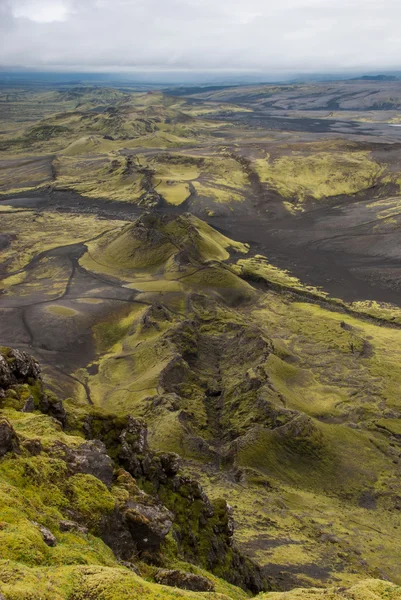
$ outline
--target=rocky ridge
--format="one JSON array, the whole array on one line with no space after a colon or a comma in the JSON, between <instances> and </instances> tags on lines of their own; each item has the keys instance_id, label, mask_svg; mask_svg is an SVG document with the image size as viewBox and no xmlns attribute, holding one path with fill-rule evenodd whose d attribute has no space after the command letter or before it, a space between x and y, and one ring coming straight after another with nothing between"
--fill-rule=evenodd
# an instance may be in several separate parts
<instances>
[{"instance_id":1,"label":"rocky ridge","mask_svg":"<svg viewBox=\"0 0 401 600\"><path fill-rule=\"evenodd\" d=\"M73 501L62 510L63 518L49 526L47 521L42 522L30 520L30 525L37 530L45 545L55 549L60 543L58 532L70 532L85 538L89 535L95 535L111 548L116 559L127 568L138 573L137 562L161 567L169 565L168 554L201 566L237 585L254 592L263 590L267 586L260 569L236 549L233 540L234 523L231 510L225 501L211 502L195 480L180 474L180 458L177 454L151 452L147 440L147 428L144 422L130 416L118 417L93 409L83 416L66 412L61 402L45 391L38 362L24 352L3 348L0 356L1 380L0 456L16 463L34 458L43 460L61 471L63 481L59 488ZM160 567L154 577L157 582L190 590L209 591L214 589L214 583L203 576ZM91 481L100 497L114 491L114 502L104 502L104 506L97 506L97 514L88 508L80 495L86 493L75 484L81 477L83 483ZM18 432L22 414L27 417L37 415L38 431L29 431L29 437ZM58 439L42 439L40 432L40 421L45 418ZM40 485L40 477L37 472L28 475L34 479L34 485Z\"/></svg>"}]
</instances>

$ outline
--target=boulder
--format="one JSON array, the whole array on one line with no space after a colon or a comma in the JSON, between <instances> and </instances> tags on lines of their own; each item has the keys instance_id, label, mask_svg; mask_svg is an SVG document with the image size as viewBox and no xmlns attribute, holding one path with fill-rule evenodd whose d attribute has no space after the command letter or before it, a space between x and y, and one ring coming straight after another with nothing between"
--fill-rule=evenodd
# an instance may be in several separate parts
<instances>
[{"instance_id":1,"label":"boulder","mask_svg":"<svg viewBox=\"0 0 401 600\"><path fill-rule=\"evenodd\" d=\"M25 402L25 403L22 409L22 412L26 413L30 413L34 411L35 410L35 406L34 399L32 395L30 395Z\"/></svg>"},{"instance_id":2,"label":"boulder","mask_svg":"<svg viewBox=\"0 0 401 600\"><path fill-rule=\"evenodd\" d=\"M59 525L60 531L65 532L73 532L80 533L84 535L88 534L88 528L85 527L78 524L77 522L69 520L60 520Z\"/></svg>"},{"instance_id":3,"label":"boulder","mask_svg":"<svg viewBox=\"0 0 401 600\"><path fill-rule=\"evenodd\" d=\"M6 418L0 416L0 458L4 456L7 452L15 452L19 451L19 446L18 439L16 435L14 430L9 422Z\"/></svg>"},{"instance_id":4,"label":"boulder","mask_svg":"<svg viewBox=\"0 0 401 600\"><path fill-rule=\"evenodd\" d=\"M66 426L67 418L66 412L63 405L62 401L61 401L54 397L50 394L43 394L40 403L39 407L42 412L52 417L60 422L63 428Z\"/></svg>"},{"instance_id":5,"label":"boulder","mask_svg":"<svg viewBox=\"0 0 401 600\"><path fill-rule=\"evenodd\" d=\"M5 388L9 387L12 383L12 373L9 365L8 362L4 356L0 354L0 386L1 388Z\"/></svg>"},{"instance_id":6,"label":"boulder","mask_svg":"<svg viewBox=\"0 0 401 600\"><path fill-rule=\"evenodd\" d=\"M41 379L41 370L38 362L33 357L22 351L13 349L8 352L8 360L12 372L18 381L26 382L26 380L30 378L35 379Z\"/></svg>"},{"instance_id":7,"label":"boulder","mask_svg":"<svg viewBox=\"0 0 401 600\"><path fill-rule=\"evenodd\" d=\"M112 459L107 454L105 445L100 440L91 440L84 443L77 448L72 448L59 444L55 446L56 451L62 450L66 462L69 468L71 474L81 473L93 475L102 481L108 487L112 486L114 467Z\"/></svg>"},{"instance_id":8,"label":"boulder","mask_svg":"<svg viewBox=\"0 0 401 600\"><path fill-rule=\"evenodd\" d=\"M50 530L45 527L34 521L32 521L32 524L36 526L40 532L42 536L44 541L49 547L53 547L57 545L57 540Z\"/></svg>"},{"instance_id":9,"label":"boulder","mask_svg":"<svg viewBox=\"0 0 401 600\"><path fill-rule=\"evenodd\" d=\"M202 592L207 592L214 591L215 587L213 583L208 579L200 575L185 572L178 570L170 570L160 569L155 576L155 581L162 585L176 587L187 590Z\"/></svg>"},{"instance_id":10,"label":"boulder","mask_svg":"<svg viewBox=\"0 0 401 600\"><path fill-rule=\"evenodd\" d=\"M179 455L175 453L160 453L159 457L161 461L161 465L163 470L167 476L171 477L175 476L178 472L180 468L181 463L181 459Z\"/></svg>"},{"instance_id":11,"label":"boulder","mask_svg":"<svg viewBox=\"0 0 401 600\"><path fill-rule=\"evenodd\" d=\"M139 552L145 551L154 552L159 550L160 545L170 530L172 526L174 516L165 506L156 504L148 505L130 500L127 504L125 511L125 516L129 530Z\"/></svg>"}]
</instances>

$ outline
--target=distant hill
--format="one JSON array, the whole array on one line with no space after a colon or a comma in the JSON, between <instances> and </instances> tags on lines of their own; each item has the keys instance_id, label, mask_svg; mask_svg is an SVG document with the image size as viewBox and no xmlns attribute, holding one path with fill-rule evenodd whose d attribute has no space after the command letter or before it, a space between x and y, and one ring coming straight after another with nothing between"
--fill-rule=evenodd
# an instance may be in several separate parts
<instances>
[{"instance_id":1,"label":"distant hill","mask_svg":"<svg viewBox=\"0 0 401 600\"><path fill-rule=\"evenodd\" d=\"M396 76L392 75L385 75L382 74L378 75L365 75L360 77L352 78L351 81L359 80L366 81L396 81L400 80Z\"/></svg>"}]
</instances>

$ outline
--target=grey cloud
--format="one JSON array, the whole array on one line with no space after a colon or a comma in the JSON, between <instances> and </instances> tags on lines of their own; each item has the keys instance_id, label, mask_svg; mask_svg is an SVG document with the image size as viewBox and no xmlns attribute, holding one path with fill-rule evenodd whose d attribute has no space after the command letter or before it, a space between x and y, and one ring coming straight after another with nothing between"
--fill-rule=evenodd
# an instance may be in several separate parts
<instances>
[{"instance_id":1,"label":"grey cloud","mask_svg":"<svg viewBox=\"0 0 401 600\"><path fill-rule=\"evenodd\" d=\"M400 68L401 40L398 29L401 16L401 3L396 0L275 0L116 0L0 0L0 66L108 68L121 67L167 69L253 69L265 71L298 70Z\"/></svg>"}]
</instances>

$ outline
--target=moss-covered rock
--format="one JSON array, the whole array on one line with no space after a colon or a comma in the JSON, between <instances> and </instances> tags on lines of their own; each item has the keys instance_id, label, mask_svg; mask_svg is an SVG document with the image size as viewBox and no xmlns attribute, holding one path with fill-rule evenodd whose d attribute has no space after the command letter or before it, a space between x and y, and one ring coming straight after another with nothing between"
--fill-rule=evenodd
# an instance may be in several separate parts
<instances>
[{"instance_id":1,"label":"moss-covered rock","mask_svg":"<svg viewBox=\"0 0 401 600\"><path fill-rule=\"evenodd\" d=\"M189 590L203 592L214 591L214 584L206 578L200 575L190 573L186 573L176 569L174 570L168 570L162 569L157 572L155 576L155 581L160 584L179 588Z\"/></svg>"}]
</instances>

